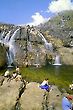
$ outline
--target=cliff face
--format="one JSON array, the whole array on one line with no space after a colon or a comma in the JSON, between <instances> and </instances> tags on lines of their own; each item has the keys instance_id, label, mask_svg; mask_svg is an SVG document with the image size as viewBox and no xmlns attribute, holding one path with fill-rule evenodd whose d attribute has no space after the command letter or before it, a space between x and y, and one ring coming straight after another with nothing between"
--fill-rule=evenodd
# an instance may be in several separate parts
<instances>
[{"instance_id":1,"label":"cliff face","mask_svg":"<svg viewBox=\"0 0 73 110\"><path fill-rule=\"evenodd\" d=\"M71 40L72 42L73 38L72 40L73 32L73 11L71 10L69 11L64 11L59 13L55 16L53 17L47 22L41 26L40 27L40 28L42 32L49 31L49 34L54 36L55 37L59 38L65 41L66 42L67 40L69 44Z\"/></svg>"},{"instance_id":2,"label":"cliff face","mask_svg":"<svg viewBox=\"0 0 73 110\"><path fill-rule=\"evenodd\" d=\"M51 51L49 47L50 43L49 45L47 41L45 38L42 34L42 33L39 32L39 30L33 27L29 27L28 26L24 27L13 27L13 29L9 29L5 31L6 30L2 30L0 39L2 44L2 41L6 47L6 45L9 47L8 54L10 57L9 56L10 60L12 60L13 60L13 62L11 61L11 64L14 63L15 65L18 64L20 66L34 66L39 67L46 64L46 55ZM47 46L46 44L47 42Z\"/></svg>"},{"instance_id":3,"label":"cliff face","mask_svg":"<svg viewBox=\"0 0 73 110\"><path fill-rule=\"evenodd\" d=\"M39 35L37 30L35 28L33 32L32 29L29 29L29 32L27 32L27 28L23 28L25 29L21 29L21 37L19 34L18 39L17 37L15 43L16 53L15 58L15 62L22 66L28 66L26 65L32 66L30 65L37 66L45 65L46 53L46 49L44 45L44 41L43 43L41 36Z\"/></svg>"},{"instance_id":4,"label":"cliff face","mask_svg":"<svg viewBox=\"0 0 73 110\"><path fill-rule=\"evenodd\" d=\"M72 61L73 59L73 51L72 53L73 45L73 11L71 10L69 11L64 11L59 13L47 22L46 23L41 25L40 27L39 25L39 28L45 36L45 38L53 44L54 48L54 52L56 52L56 51L60 54L62 63L65 64L69 65L73 65Z\"/></svg>"},{"instance_id":5,"label":"cliff face","mask_svg":"<svg viewBox=\"0 0 73 110\"><path fill-rule=\"evenodd\" d=\"M71 62L73 52L70 52L69 55L71 57L68 57L68 53L67 51L73 50L72 49L72 38L73 40L72 33L73 35L72 31L73 25L71 23L73 19L72 20L72 15L73 15L71 11L69 12L71 13L67 12L61 13L56 16L46 23L44 25L40 26L40 28L27 26L23 27L17 26L12 25L0 24L0 40L5 40L5 38L6 36L9 44L11 39L13 39L13 43L12 45L15 46L9 51L15 51L14 53L10 52L12 53L13 61L12 66L13 64L25 67L28 66L32 66L41 67L43 65L50 64L54 63L55 54L57 53L61 56L61 60L62 64L66 64L73 65L72 60ZM0 63L1 67L5 65L7 63L6 54L3 48L4 47L0 47L2 48L4 52L0 53L0 57L1 57ZM18 28L19 30L16 34L14 38L14 40L12 37L12 36L16 31ZM63 28L62 25L63 21L64 23ZM67 54L65 54L65 50L67 52ZM7 36L8 34L10 35L8 36ZM4 36L3 34L4 31ZM40 30L41 28L41 32ZM10 34L8 33L10 32Z\"/></svg>"},{"instance_id":6,"label":"cliff face","mask_svg":"<svg viewBox=\"0 0 73 110\"><path fill-rule=\"evenodd\" d=\"M73 48L69 48L64 47L60 48L59 47L58 52L59 52L61 57L61 62L62 60L63 64L69 65L73 65Z\"/></svg>"}]
</instances>

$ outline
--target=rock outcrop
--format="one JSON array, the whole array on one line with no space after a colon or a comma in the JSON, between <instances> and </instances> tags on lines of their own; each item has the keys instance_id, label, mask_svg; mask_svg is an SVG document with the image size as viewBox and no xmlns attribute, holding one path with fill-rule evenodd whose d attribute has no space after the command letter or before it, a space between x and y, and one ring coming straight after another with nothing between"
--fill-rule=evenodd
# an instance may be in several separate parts
<instances>
[{"instance_id":1,"label":"rock outcrop","mask_svg":"<svg viewBox=\"0 0 73 110\"><path fill-rule=\"evenodd\" d=\"M51 91L49 93L49 100L48 98L49 102L49 105L48 106L53 109L58 110L62 110L61 102L62 98L62 95L57 86L54 85L51 87Z\"/></svg>"},{"instance_id":2,"label":"rock outcrop","mask_svg":"<svg viewBox=\"0 0 73 110\"><path fill-rule=\"evenodd\" d=\"M44 93L45 91L40 89L38 86L39 84L35 82L30 82L32 83L27 84L26 89L20 100L21 106L22 109L20 110L42 110L43 106L43 102L44 98L43 100Z\"/></svg>"},{"instance_id":3,"label":"rock outcrop","mask_svg":"<svg viewBox=\"0 0 73 110\"><path fill-rule=\"evenodd\" d=\"M15 110L13 109L17 110L14 108L16 108L16 104L19 97L19 89L21 86L22 82L20 81L15 81L15 79L11 80L7 78L5 78L2 85L0 87L0 110Z\"/></svg>"},{"instance_id":4,"label":"rock outcrop","mask_svg":"<svg viewBox=\"0 0 73 110\"><path fill-rule=\"evenodd\" d=\"M58 51L61 57L61 60L63 64L69 65L73 65L73 48L69 48L64 47L60 48L59 47Z\"/></svg>"},{"instance_id":5,"label":"rock outcrop","mask_svg":"<svg viewBox=\"0 0 73 110\"><path fill-rule=\"evenodd\" d=\"M17 81L14 79L12 79L12 80L2 76L0 78L0 110L52 110L50 109L54 110L52 109L58 110L62 110L61 104L62 96L62 95L58 88L54 85L52 85L50 92L48 92L44 90L39 87L39 83L33 82L27 83L25 87L25 85L24 81L21 80Z\"/></svg>"}]
</instances>

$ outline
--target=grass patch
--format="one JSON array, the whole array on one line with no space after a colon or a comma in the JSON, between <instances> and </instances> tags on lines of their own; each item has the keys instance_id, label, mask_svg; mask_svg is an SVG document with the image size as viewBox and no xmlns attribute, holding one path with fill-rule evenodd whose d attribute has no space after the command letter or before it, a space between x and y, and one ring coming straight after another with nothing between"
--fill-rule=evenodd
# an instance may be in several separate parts
<instances>
[{"instance_id":1,"label":"grass patch","mask_svg":"<svg viewBox=\"0 0 73 110\"><path fill-rule=\"evenodd\" d=\"M59 67L48 65L49 66L45 66L41 68L30 67L24 68L20 68L20 71L25 80L29 82L31 81L35 81L40 83L46 78L50 79L49 80L49 83L52 84L54 84L58 86L61 90L62 92L63 89L67 89L65 90L71 93L73 93L73 91L69 90L69 84L71 84L73 80L73 67L71 66L66 66L64 65ZM4 74L2 73L6 70L4 70L0 72L0 74ZM16 70L12 70L11 73L11 75L13 71L14 71Z\"/></svg>"}]
</instances>

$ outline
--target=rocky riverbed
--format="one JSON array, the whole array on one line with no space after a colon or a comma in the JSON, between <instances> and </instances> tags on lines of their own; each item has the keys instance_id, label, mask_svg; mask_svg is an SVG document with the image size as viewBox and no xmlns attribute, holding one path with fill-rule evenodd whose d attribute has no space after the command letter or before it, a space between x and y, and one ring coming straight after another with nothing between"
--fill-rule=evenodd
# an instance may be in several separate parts
<instances>
[{"instance_id":1,"label":"rocky riverbed","mask_svg":"<svg viewBox=\"0 0 73 110\"><path fill-rule=\"evenodd\" d=\"M62 110L61 103L61 102L63 95L59 90L57 86L53 85L52 86L50 92L48 92L44 90L39 88L39 83L35 82L30 82L25 84L25 81L23 80L9 79L3 76L0 76L0 110Z\"/></svg>"}]
</instances>

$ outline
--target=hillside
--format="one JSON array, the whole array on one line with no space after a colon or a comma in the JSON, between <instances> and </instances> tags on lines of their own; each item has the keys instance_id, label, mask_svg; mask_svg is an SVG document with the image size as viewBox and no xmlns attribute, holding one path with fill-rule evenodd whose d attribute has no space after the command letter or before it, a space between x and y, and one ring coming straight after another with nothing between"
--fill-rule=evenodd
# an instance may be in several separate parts
<instances>
[{"instance_id":1,"label":"hillside","mask_svg":"<svg viewBox=\"0 0 73 110\"><path fill-rule=\"evenodd\" d=\"M1 31L6 30L6 31L11 29L16 25L12 24L9 24L0 22L0 34L1 32Z\"/></svg>"},{"instance_id":2,"label":"hillside","mask_svg":"<svg viewBox=\"0 0 73 110\"><path fill-rule=\"evenodd\" d=\"M64 11L60 13L59 13L54 17L47 22L43 25L40 26L41 31L44 32L48 32L49 34L54 36L63 40L66 45L73 45L73 11L69 10L71 11Z\"/></svg>"}]
</instances>

